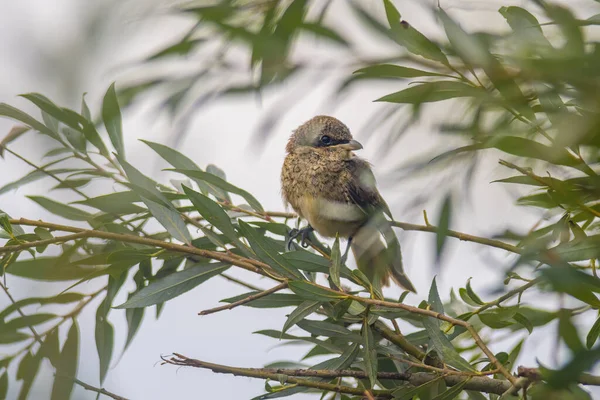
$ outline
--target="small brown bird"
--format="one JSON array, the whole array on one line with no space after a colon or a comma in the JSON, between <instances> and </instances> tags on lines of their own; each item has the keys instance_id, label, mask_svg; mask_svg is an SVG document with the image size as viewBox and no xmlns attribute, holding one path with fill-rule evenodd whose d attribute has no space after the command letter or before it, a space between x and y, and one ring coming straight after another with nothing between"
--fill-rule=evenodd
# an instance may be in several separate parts
<instances>
[{"instance_id":1,"label":"small brown bird","mask_svg":"<svg viewBox=\"0 0 600 400\"><path fill-rule=\"evenodd\" d=\"M296 129L290 138L286 147L287 155L283 165L281 177L283 199L286 204L290 204L300 217L308 221L308 227L292 234L292 240L301 233L303 242L313 229L322 236L331 237L339 236L348 239L360 270L375 284L388 285L390 276L401 286L408 290L415 292L414 287L404 272L399 242L384 214L392 218L389 208L378 192L374 175L368 162L356 156L352 151L362 149L362 145L353 138L347 126L335 118L328 116L316 116Z\"/></svg>"}]
</instances>

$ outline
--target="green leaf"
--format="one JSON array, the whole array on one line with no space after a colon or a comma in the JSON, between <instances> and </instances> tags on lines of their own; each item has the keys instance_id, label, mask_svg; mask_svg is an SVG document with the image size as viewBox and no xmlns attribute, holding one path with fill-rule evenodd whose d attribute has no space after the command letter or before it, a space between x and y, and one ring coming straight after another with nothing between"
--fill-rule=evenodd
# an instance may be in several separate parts
<instances>
[{"instance_id":1,"label":"green leaf","mask_svg":"<svg viewBox=\"0 0 600 400\"><path fill-rule=\"evenodd\" d=\"M53 187L52 190L61 189L72 189L81 187L86 185L92 180L88 178L81 178L79 179L67 179Z\"/></svg>"},{"instance_id":2,"label":"green leaf","mask_svg":"<svg viewBox=\"0 0 600 400\"><path fill-rule=\"evenodd\" d=\"M367 319L365 319L363 325L362 335L363 343L363 360L367 374L368 374L370 383L370 388L374 387L377 381L378 362L377 357L376 345L373 334L369 325L368 324Z\"/></svg>"},{"instance_id":3,"label":"green leaf","mask_svg":"<svg viewBox=\"0 0 600 400\"><path fill-rule=\"evenodd\" d=\"M410 78L426 76L446 76L446 75L402 66L389 64L379 64L370 66L354 71L354 74L358 74L357 78Z\"/></svg>"},{"instance_id":4,"label":"green leaf","mask_svg":"<svg viewBox=\"0 0 600 400\"><path fill-rule=\"evenodd\" d=\"M244 249L247 247L238 239L238 235L235 230L230 218L220 205L209 198L191 189L184 185L182 185L183 190L198 212L212 225L219 230L236 245L239 249Z\"/></svg>"},{"instance_id":5,"label":"green leaf","mask_svg":"<svg viewBox=\"0 0 600 400\"><path fill-rule=\"evenodd\" d=\"M115 89L115 83L113 82L108 89L104 97L102 107L102 118L112 144L119 155L124 158L125 157L123 137L122 126L122 120L121 113Z\"/></svg>"},{"instance_id":6,"label":"green leaf","mask_svg":"<svg viewBox=\"0 0 600 400\"><path fill-rule=\"evenodd\" d=\"M347 298L346 294L331 290L326 288L309 282L303 281L293 281L289 283L289 287L293 292L302 297L308 300L321 301L321 302Z\"/></svg>"},{"instance_id":7,"label":"green leaf","mask_svg":"<svg viewBox=\"0 0 600 400\"><path fill-rule=\"evenodd\" d=\"M248 192L233 185L219 177L213 174L199 170L179 169L172 169L172 171L183 174L194 180L199 180L204 182L207 184L215 186L227 192L239 195L246 200L251 207L259 213L263 213L264 210L256 198Z\"/></svg>"},{"instance_id":8,"label":"green leaf","mask_svg":"<svg viewBox=\"0 0 600 400\"><path fill-rule=\"evenodd\" d=\"M470 371L474 371L474 369L467 361L463 359L453 346L449 339L441 330L441 325L440 321L434 318L429 317L423 319L423 325L430 338L430 341L434 348L442 359L448 364L453 366L461 370ZM429 301L432 310L443 314L444 312L442 304L437 288L436 281L434 277L429 294Z\"/></svg>"},{"instance_id":9,"label":"green leaf","mask_svg":"<svg viewBox=\"0 0 600 400\"><path fill-rule=\"evenodd\" d=\"M7 395L9 387L8 374L9 373L5 370L3 374L0 377L0 398L7 399Z\"/></svg>"},{"instance_id":10,"label":"green leaf","mask_svg":"<svg viewBox=\"0 0 600 400\"><path fill-rule=\"evenodd\" d=\"M327 360L310 367L309 369L320 370L342 370L350 367L360 351L360 347L359 343L354 343L347 348L340 356L332 359Z\"/></svg>"},{"instance_id":11,"label":"green leaf","mask_svg":"<svg viewBox=\"0 0 600 400\"><path fill-rule=\"evenodd\" d=\"M394 5L390 0L384 0L384 6L387 19L389 24L391 28L396 28L401 26L400 22L401 20L401 15Z\"/></svg>"},{"instance_id":12,"label":"green leaf","mask_svg":"<svg viewBox=\"0 0 600 400\"><path fill-rule=\"evenodd\" d=\"M558 333L565 343L574 354L584 349L584 347L579 337L577 330L571 321L570 314L567 310L561 310L559 313L559 320Z\"/></svg>"},{"instance_id":13,"label":"green leaf","mask_svg":"<svg viewBox=\"0 0 600 400\"><path fill-rule=\"evenodd\" d=\"M110 366L114 344L114 329L111 323L103 316L98 317L97 315L95 330L95 334L96 348L98 353L100 368L99 366L100 378L100 384L104 382L106 375ZM98 312L102 313L99 307Z\"/></svg>"},{"instance_id":14,"label":"green leaf","mask_svg":"<svg viewBox=\"0 0 600 400\"><path fill-rule=\"evenodd\" d=\"M453 20L448 15L441 7L439 10L439 15L446 33L448 39L452 47L465 62L475 66L488 67L492 64L493 59L486 46L477 36L468 34Z\"/></svg>"},{"instance_id":15,"label":"green leaf","mask_svg":"<svg viewBox=\"0 0 600 400\"><path fill-rule=\"evenodd\" d=\"M453 81L437 81L435 82L429 82L418 84L394 93L387 95L374 101L378 101L405 104L418 104L430 102L434 102L461 97L479 97L486 94L479 89L461 82Z\"/></svg>"},{"instance_id":16,"label":"green leaf","mask_svg":"<svg viewBox=\"0 0 600 400\"><path fill-rule=\"evenodd\" d=\"M26 113L19 110L9 105L4 103L0 103L0 116L4 116L13 119L17 120L29 126L33 129L49 136L57 140L58 140L57 134L40 122Z\"/></svg>"},{"instance_id":17,"label":"green leaf","mask_svg":"<svg viewBox=\"0 0 600 400\"><path fill-rule=\"evenodd\" d=\"M301 274L296 269L292 263L291 263L281 255L275 246L257 231L244 221L238 219L238 224L240 232L248 241L251 245L252 249L261 260L269 264L273 269L287 278L297 279L301 278Z\"/></svg>"},{"instance_id":18,"label":"green leaf","mask_svg":"<svg viewBox=\"0 0 600 400\"><path fill-rule=\"evenodd\" d=\"M337 234L336 238L332 248L329 272L329 277L333 283L336 289L341 287L340 278L340 274L342 262L341 259L341 254L339 240L339 236Z\"/></svg>"},{"instance_id":19,"label":"green leaf","mask_svg":"<svg viewBox=\"0 0 600 400\"><path fill-rule=\"evenodd\" d=\"M12 127L8 134L0 141L0 157L3 157L3 153L6 146L11 142L15 140L22 135L30 130L31 128L27 126L17 125Z\"/></svg>"},{"instance_id":20,"label":"green leaf","mask_svg":"<svg viewBox=\"0 0 600 400\"><path fill-rule=\"evenodd\" d=\"M59 329L54 329L49 333L47 334L44 340L43 344L40 348L40 355L48 359L55 368L58 366L60 357L59 339L58 334Z\"/></svg>"},{"instance_id":21,"label":"green leaf","mask_svg":"<svg viewBox=\"0 0 600 400\"><path fill-rule=\"evenodd\" d=\"M213 264L200 265L181 271L173 273L163 278L153 281L149 285L133 295L128 301L114 308L134 308L145 307L156 304L162 303L178 296L194 288L212 277L225 271L230 266L220 263L211 263Z\"/></svg>"},{"instance_id":22,"label":"green leaf","mask_svg":"<svg viewBox=\"0 0 600 400\"><path fill-rule=\"evenodd\" d=\"M55 314L44 313L42 314L35 314L17 317L0 325L0 333L8 333L12 331L37 325L41 324L53 319L58 318Z\"/></svg>"},{"instance_id":23,"label":"green leaf","mask_svg":"<svg viewBox=\"0 0 600 400\"><path fill-rule=\"evenodd\" d=\"M297 326L306 331L314 335L321 336L337 338L342 338L350 340L356 340L361 341L360 336L352 332L346 328L340 325L325 321L320 321L308 320L304 319L304 320L298 322Z\"/></svg>"},{"instance_id":24,"label":"green leaf","mask_svg":"<svg viewBox=\"0 0 600 400\"><path fill-rule=\"evenodd\" d=\"M321 301L312 301L308 300L303 302L295 309L289 314L287 319L283 326L282 333L285 333L286 331L297 323L313 313L321 307Z\"/></svg>"},{"instance_id":25,"label":"green leaf","mask_svg":"<svg viewBox=\"0 0 600 400\"><path fill-rule=\"evenodd\" d=\"M89 206L110 214L122 215L140 213L147 211L144 208L131 203L133 203L142 201L140 197L133 191L124 191L122 192L117 192L99 196L84 200L74 202L73 204L79 204Z\"/></svg>"},{"instance_id":26,"label":"green leaf","mask_svg":"<svg viewBox=\"0 0 600 400\"><path fill-rule=\"evenodd\" d=\"M172 207L167 207L163 205L142 197L143 202L144 202L153 216L173 237L185 243L190 244L192 239L186 224L183 220L180 213Z\"/></svg>"},{"instance_id":27,"label":"green leaf","mask_svg":"<svg viewBox=\"0 0 600 400\"><path fill-rule=\"evenodd\" d=\"M12 332L0 333L0 344L9 344L19 342L30 338L30 335L20 332L16 332Z\"/></svg>"},{"instance_id":28,"label":"green leaf","mask_svg":"<svg viewBox=\"0 0 600 400\"><path fill-rule=\"evenodd\" d=\"M256 308L276 308L300 305L301 301L296 295L287 293L273 293L266 296L256 299L244 304L246 306ZM232 303L246 298L261 292L254 291L221 300L223 302Z\"/></svg>"},{"instance_id":29,"label":"green leaf","mask_svg":"<svg viewBox=\"0 0 600 400\"><path fill-rule=\"evenodd\" d=\"M417 395L421 396L429 393L431 389L438 385L442 380L443 382L443 377L438 377L419 386L412 388L401 387L393 391L392 394L395 400L412 400Z\"/></svg>"},{"instance_id":30,"label":"green leaf","mask_svg":"<svg viewBox=\"0 0 600 400\"><path fill-rule=\"evenodd\" d=\"M596 319L596 320L588 333L587 337L586 338L586 345L588 349L591 349L597 340L600 333L600 317Z\"/></svg>"},{"instance_id":31,"label":"green leaf","mask_svg":"<svg viewBox=\"0 0 600 400\"><path fill-rule=\"evenodd\" d=\"M445 198L441 208L440 215L437 226L439 227L436 233L436 262L439 263L444 249L448 233L451 220L452 206L452 200L450 195L448 194Z\"/></svg>"},{"instance_id":32,"label":"green leaf","mask_svg":"<svg viewBox=\"0 0 600 400\"><path fill-rule=\"evenodd\" d=\"M55 215L71 220L80 221L87 221L91 219L92 215L86 212L74 207L69 206L42 196L26 196L30 199L34 201L44 208L49 211Z\"/></svg>"},{"instance_id":33,"label":"green leaf","mask_svg":"<svg viewBox=\"0 0 600 400\"><path fill-rule=\"evenodd\" d=\"M483 146L485 148L495 148L504 152L521 157L528 158L532 158L541 160L556 164L568 166L576 166L580 163L571 156L567 150L563 147L553 146L547 146L538 142L524 138L513 136L494 136L489 138Z\"/></svg>"},{"instance_id":34,"label":"green leaf","mask_svg":"<svg viewBox=\"0 0 600 400\"><path fill-rule=\"evenodd\" d=\"M69 399L74 385L74 377L76 379L78 362L79 340L79 332L77 323L74 319L68 332L66 341L65 341L56 370L56 374L51 394L51 400L62 400Z\"/></svg>"},{"instance_id":35,"label":"green leaf","mask_svg":"<svg viewBox=\"0 0 600 400\"><path fill-rule=\"evenodd\" d=\"M187 157L181 153L167 146L157 143L144 140L140 140L154 150L158 154L166 161L174 167L179 169L186 170L201 170L194 161Z\"/></svg>"},{"instance_id":36,"label":"green leaf","mask_svg":"<svg viewBox=\"0 0 600 400\"><path fill-rule=\"evenodd\" d=\"M126 317L128 329L126 341L124 347L124 351L128 348L139 329L141 325L144 315L145 308L126 308Z\"/></svg>"},{"instance_id":37,"label":"green leaf","mask_svg":"<svg viewBox=\"0 0 600 400\"><path fill-rule=\"evenodd\" d=\"M85 296L79 293L63 293L56 296L50 297L31 297L25 298L7 306L5 309L0 312L0 321L4 320L4 318L19 309L28 305L37 304L43 305L48 304L66 304L82 300Z\"/></svg>"},{"instance_id":38,"label":"green leaf","mask_svg":"<svg viewBox=\"0 0 600 400\"><path fill-rule=\"evenodd\" d=\"M19 394L18 400L26 400L29 396L30 391L37 374L38 373L42 358L41 351L38 351L35 355L29 352L24 356L19 365L17 373L17 380L23 380Z\"/></svg>"},{"instance_id":39,"label":"green leaf","mask_svg":"<svg viewBox=\"0 0 600 400\"><path fill-rule=\"evenodd\" d=\"M560 244L550 249L549 252L565 262L580 261L594 259L600 257L600 235L595 235Z\"/></svg>"},{"instance_id":40,"label":"green leaf","mask_svg":"<svg viewBox=\"0 0 600 400\"><path fill-rule=\"evenodd\" d=\"M83 267L70 263L59 257L38 257L34 259L22 260L14 262L7 268L6 272L12 275L30 279L45 281L64 281L80 279L86 277L92 273L103 270L105 268L97 267Z\"/></svg>"},{"instance_id":41,"label":"green leaf","mask_svg":"<svg viewBox=\"0 0 600 400\"><path fill-rule=\"evenodd\" d=\"M528 331L531 334L533 331L534 326L530 320L522 314L517 312L513 317L514 320L524 326Z\"/></svg>"},{"instance_id":42,"label":"green leaf","mask_svg":"<svg viewBox=\"0 0 600 400\"><path fill-rule=\"evenodd\" d=\"M470 379L468 378L451 387L450 389L446 390L442 393L432 398L432 400L451 400L457 397L463 390L464 386L468 383Z\"/></svg>"}]
</instances>

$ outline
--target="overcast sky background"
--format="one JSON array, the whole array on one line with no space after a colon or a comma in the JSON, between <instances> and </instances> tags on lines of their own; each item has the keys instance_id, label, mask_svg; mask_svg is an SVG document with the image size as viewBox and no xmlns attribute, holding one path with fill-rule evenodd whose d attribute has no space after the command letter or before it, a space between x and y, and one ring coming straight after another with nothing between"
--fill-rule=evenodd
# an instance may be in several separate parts
<instances>
[{"instance_id":1,"label":"overcast sky background","mask_svg":"<svg viewBox=\"0 0 600 400\"><path fill-rule=\"evenodd\" d=\"M412 129L383 157L378 151L381 137L377 126L364 127L368 116L382 105L371 101L404 85L364 87L338 107L326 102L334 80L324 79L308 95L302 90L307 80L293 81L266 93L260 104L253 96L215 102L196 112L178 148L202 167L212 162L226 171L228 180L254 194L268 210L283 210L278 180L286 141L294 127L317 114L332 114L346 123L365 147L359 154L372 162L383 193L397 220L422 223L420 215L407 211L415 195L431 194L424 206L434 222L442 195L433 191L434 179L426 175L413 182L396 184L391 174L392 168L441 147L452 147L434 134L436 123L449 118L453 110L442 103L427 108L425 121ZM33 0L0 0L0 101L32 111L25 100L15 97L20 93L41 92L60 104L76 108L84 91L93 111L98 111L101 98L111 81L136 77L132 64L180 37L189 25L179 17L168 15L169 2L156 0L39 1ZM200 318L196 312L216 305L220 299L246 292L243 288L217 277L167 304L159 321L150 309L139 333L125 355L116 362L126 333L124 313L115 309L110 318L116 326L116 352L104 388L131 399L191 398L248 399L263 392L264 381L213 373L209 371L160 366L160 355L178 352L194 358L233 366L258 367L277 360L299 360L309 347L277 346L278 341L251 333L259 329L281 329L289 309L261 310L244 307ZM512 228L527 230L538 220L540 214L514 206L515 194L490 181L509 175L496 164L497 158L490 157L476 175L472 193L462 199L452 228L478 235L490 235L504 231L510 221ZM507 255L464 242L452 241L438 274L438 285L444 298L448 298L450 287L462 287L470 276L473 286L485 299L491 288L489 284L503 275L501 267L509 265ZM138 138L170 144L180 127L170 119L156 114L152 98L130 109L125 116L124 129L128 162L165 184L171 176L161 171L166 165ZM414 304L425 298L434 273L434 236L426 233L400 233L408 273L420 293L407 299ZM508 28L498 9L501 5L524 5L524 1L481 1L442 1L442 6L458 19L466 30L489 29L501 31ZM0 196L0 208L12 216L61 222L24 196L30 194L44 194L53 184L43 181ZM98 386L98 363L93 337L95 306L80 321L82 345L78 379ZM536 330L518 364L534 366L537 359L551 365L555 360L553 326ZM406 20L427 35L440 35L440 26L420 1L394 1ZM280 101L291 98L293 105L280 121L266 141L260 141L254 133L264 114ZM11 145L12 149L38 162L51 143L40 135L28 134ZM11 293L18 298L44 293L49 296L67 286L53 288L8 276ZM8 154L0 163L0 187L30 171L22 162ZM328 17L341 30L352 31L351 19L342 0L336 0ZM52 370L47 361L30 398L48 399ZM563 1L584 18L600 12L591 1ZM521 336L512 337L493 347L494 352L511 348ZM0 119L0 137L9 131L14 121ZM384 15L379 1L366 1L371 12ZM75 398L93 399L96 395L77 387ZM76 200L69 193L49 193L66 201ZM261 287L268 288L271 283L247 277ZM308 42L301 51L320 53ZM78 290L90 292L98 285L89 283ZM390 288L388 294L398 296L400 289ZM0 307L6 307L7 299L0 295ZM11 382L11 393L16 396L17 386ZM577 321L588 326L594 321ZM310 397L296 394L297 400ZM366 40L363 46L376 46ZM126 294L123 289L117 302ZM550 305L556 299L545 299Z\"/></svg>"}]
</instances>

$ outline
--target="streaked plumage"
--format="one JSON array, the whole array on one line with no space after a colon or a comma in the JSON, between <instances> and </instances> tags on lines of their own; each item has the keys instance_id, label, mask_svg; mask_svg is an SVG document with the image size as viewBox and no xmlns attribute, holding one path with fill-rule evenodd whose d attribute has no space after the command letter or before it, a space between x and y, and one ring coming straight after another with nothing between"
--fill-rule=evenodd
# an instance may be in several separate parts
<instances>
[{"instance_id":1,"label":"streaked plumage","mask_svg":"<svg viewBox=\"0 0 600 400\"><path fill-rule=\"evenodd\" d=\"M348 127L335 118L327 116L316 116L299 127L291 136L286 148L287 152L281 175L283 199L321 235L327 237L335 237L337 233L341 237L348 238L352 237L352 249L359 267L369 278L378 280L384 284L388 283L390 274L398 284L414 292L414 288L403 272L402 260L398 241L389 223L385 220L384 213L390 215L389 208L378 192L374 175L368 162L356 156L353 151L363 147L353 139Z\"/></svg>"}]
</instances>

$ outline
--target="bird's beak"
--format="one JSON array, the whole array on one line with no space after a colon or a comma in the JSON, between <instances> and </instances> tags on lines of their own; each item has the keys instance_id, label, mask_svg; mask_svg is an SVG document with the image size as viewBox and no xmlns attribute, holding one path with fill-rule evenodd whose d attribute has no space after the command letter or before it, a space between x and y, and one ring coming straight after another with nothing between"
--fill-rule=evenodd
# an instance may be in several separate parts
<instances>
[{"instance_id":1,"label":"bird's beak","mask_svg":"<svg viewBox=\"0 0 600 400\"><path fill-rule=\"evenodd\" d=\"M363 148L362 144L355 140L351 140L347 143L346 143L338 145L338 147L342 148L342 149L350 151L359 150Z\"/></svg>"}]
</instances>

